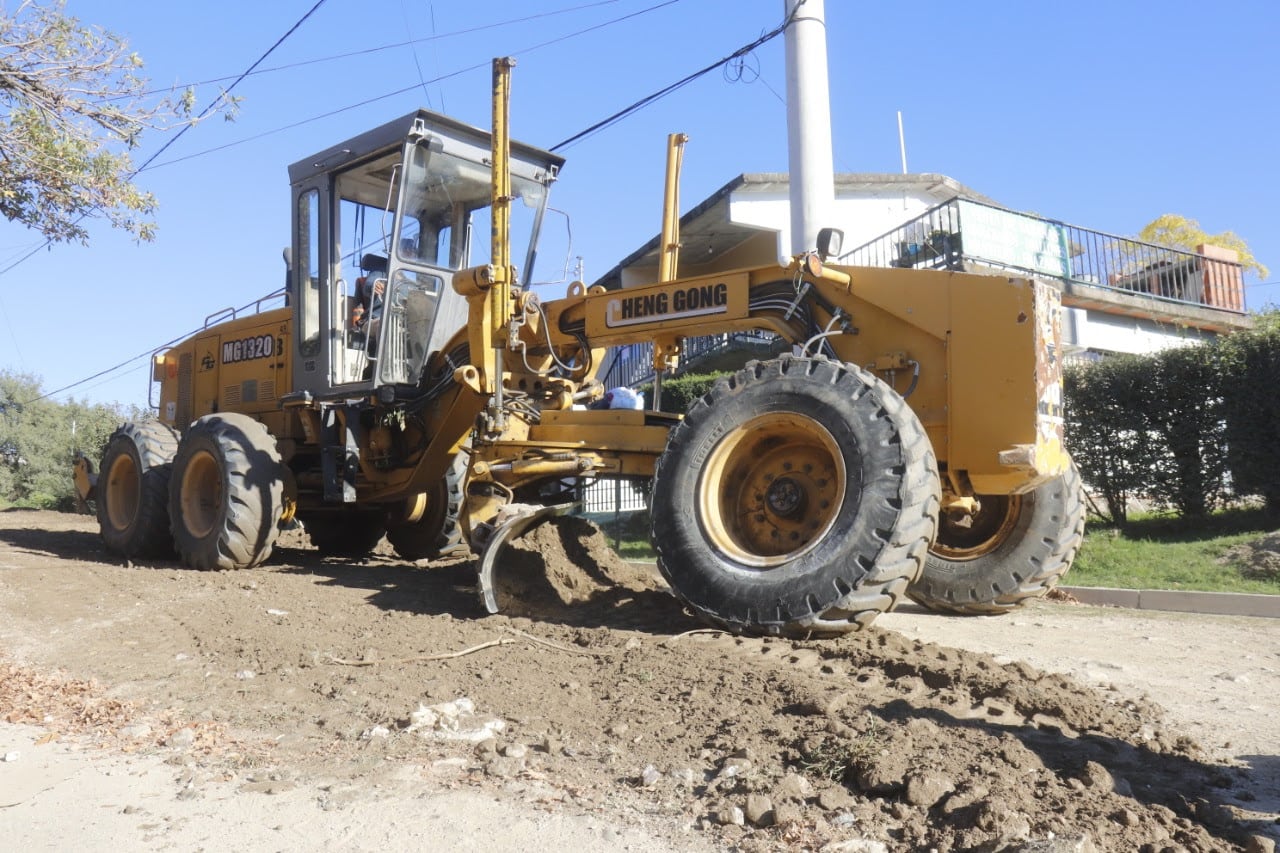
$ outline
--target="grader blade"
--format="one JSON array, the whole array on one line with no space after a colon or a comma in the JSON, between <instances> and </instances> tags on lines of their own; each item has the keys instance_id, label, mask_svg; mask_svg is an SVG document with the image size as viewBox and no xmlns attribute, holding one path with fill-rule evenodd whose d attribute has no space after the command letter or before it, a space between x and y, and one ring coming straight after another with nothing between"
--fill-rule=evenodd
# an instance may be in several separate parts
<instances>
[{"instance_id":1,"label":"grader blade","mask_svg":"<svg viewBox=\"0 0 1280 853\"><path fill-rule=\"evenodd\" d=\"M494 584L494 573L500 556L508 544L549 519L566 515L572 511L576 504L568 503L557 505L546 506L527 504L510 504L503 508L489 532L475 537L473 543L480 554L478 577L478 587L483 606L489 614L499 613Z\"/></svg>"}]
</instances>

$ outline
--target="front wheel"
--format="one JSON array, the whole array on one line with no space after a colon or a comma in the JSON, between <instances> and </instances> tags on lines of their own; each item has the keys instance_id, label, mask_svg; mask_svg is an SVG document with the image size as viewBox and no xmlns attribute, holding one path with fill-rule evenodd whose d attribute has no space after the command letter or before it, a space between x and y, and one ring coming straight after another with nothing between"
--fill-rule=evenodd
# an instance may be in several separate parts
<instances>
[{"instance_id":1,"label":"front wheel","mask_svg":"<svg viewBox=\"0 0 1280 853\"><path fill-rule=\"evenodd\" d=\"M395 517L387 525L386 537L398 556L411 561L435 559L465 547L459 518L463 500L463 488L467 467L467 456L459 454L444 475L433 488L418 498L426 502L418 520L410 522Z\"/></svg>"},{"instance_id":2,"label":"front wheel","mask_svg":"<svg viewBox=\"0 0 1280 853\"><path fill-rule=\"evenodd\" d=\"M184 564L197 569L236 569L256 566L268 558L279 532L279 521L283 511L284 469L273 438L262 424L242 414L224 413L204 416L194 423L183 437L174 460L169 492L169 510L174 543Z\"/></svg>"},{"instance_id":3,"label":"front wheel","mask_svg":"<svg viewBox=\"0 0 1280 853\"><path fill-rule=\"evenodd\" d=\"M858 629L894 606L917 575L936 527L940 490L932 448L919 421L900 396L870 374L854 366L819 358L787 358L752 363L729 379L719 381L674 430L655 470L652 504L653 536L659 567L677 595L707 619L734 631L802 636L836 635Z\"/></svg>"},{"instance_id":4,"label":"front wheel","mask_svg":"<svg viewBox=\"0 0 1280 853\"><path fill-rule=\"evenodd\" d=\"M1074 463L1064 474L1023 495L979 496L980 510L969 516L944 514L937 538L929 552L921 578L908 589L908 595L916 602L932 610L968 615L999 614L1014 610L1030 599L1045 595L1070 568L1084 536L1085 508L1082 484Z\"/></svg>"}]
</instances>

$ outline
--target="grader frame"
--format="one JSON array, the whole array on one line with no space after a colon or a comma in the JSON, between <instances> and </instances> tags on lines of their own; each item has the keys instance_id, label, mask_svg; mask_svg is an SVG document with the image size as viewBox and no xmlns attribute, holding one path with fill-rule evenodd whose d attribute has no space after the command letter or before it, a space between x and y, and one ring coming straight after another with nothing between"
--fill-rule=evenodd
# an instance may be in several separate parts
<instances>
[{"instance_id":1,"label":"grader frame","mask_svg":"<svg viewBox=\"0 0 1280 853\"><path fill-rule=\"evenodd\" d=\"M653 522L660 567L676 595L709 620L737 631L819 635L855 630L909 594L931 608L998 613L1048 589L1069 566L1082 531L1079 482L1062 445L1058 294L1043 281L944 272L840 267L816 250L773 266L676 279L674 193L667 193L662 281L616 292L574 283L563 298L542 302L523 284L513 259L512 203L525 200L532 244L560 158L508 139L510 60L495 60L491 134L423 110L292 166L294 225L288 307L216 324L157 357L160 421L123 426L108 444L95 492L105 542L128 556L177 549L180 560L201 568L244 568L265 560L280 527L300 518L317 546L333 554L364 554L385 534L407 559L432 558L465 542L480 550L479 585L487 609L496 610L493 571L506 541L565 507L544 504L555 483L598 476L652 477ZM715 388L682 419L662 412L586 408L605 391L596 378L607 348L651 340L659 373L676 368L685 336L766 329L792 345L792 354L748 366ZM388 222L375 254L361 254L360 267L384 286L378 332L351 323L337 229L350 206L369 208ZM489 262L468 266L480 218L490 225ZM674 185L676 156L669 156L668 188Z\"/></svg>"}]
</instances>

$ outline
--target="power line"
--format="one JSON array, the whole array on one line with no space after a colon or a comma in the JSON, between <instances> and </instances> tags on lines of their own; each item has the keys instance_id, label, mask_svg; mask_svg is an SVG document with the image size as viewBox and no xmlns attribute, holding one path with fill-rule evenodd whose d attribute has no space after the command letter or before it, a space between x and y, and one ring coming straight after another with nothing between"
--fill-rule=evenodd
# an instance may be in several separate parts
<instances>
[{"instance_id":1,"label":"power line","mask_svg":"<svg viewBox=\"0 0 1280 853\"><path fill-rule=\"evenodd\" d=\"M328 0L318 0L315 4L287 31L275 41L270 48L242 73L222 92L208 104L195 120L184 125L176 134L171 137L139 167L133 173L131 177L147 169L149 165L197 123L206 117L221 102L228 98L231 92L281 45L313 14Z\"/></svg>"},{"instance_id":2,"label":"power line","mask_svg":"<svg viewBox=\"0 0 1280 853\"><path fill-rule=\"evenodd\" d=\"M282 126L234 141L152 165L150 169L160 168L221 151L292 129L415 90L424 85L434 84L475 70L491 67L488 59L408 86ZM676 4L683 0L666 0L641 10L511 52L516 56L525 55L588 33Z\"/></svg>"},{"instance_id":3,"label":"power line","mask_svg":"<svg viewBox=\"0 0 1280 853\"><path fill-rule=\"evenodd\" d=\"M207 325L202 325L169 340L144 352L140 353L92 375L43 394L22 404L27 405L48 398L110 374L144 358L150 358L153 354L170 347L206 329ZM253 306L258 304L269 298L282 298L284 294L279 290L273 294L250 302L232 311L233 317Z\"/></svg>"},{"instance_id":4,"label":"power line","mask_svg":"<svg viewBox=\"0 0 1280 853\"><path fill-rule=\"evenodd\" d=\"M449 38L530 22L535 20L618 3L622 0L599 0L593 2L565 8L463 29L389 44L299 61L257 70L248 76L261 75L386 51ZM234 76L224 76L191 83L180 83L168 88L149 90L143 96L167 92L177 89L193 88L222 82ZM114 100L130 96L117 96Z\"/></svg>"},{"instance_id":5,"label":"power line","mask_svg":"<svg viewBox=\"0 0 1280 853\"><path fill-rule=\"evenodd\" d=\"M746 55L784 32L794 19L804 2L799 2L779 26L721 59L639 100L597 123L551 147L551 152L565 148L602 130L670 94L710 72Z\"/></svg>"}]
</instances>

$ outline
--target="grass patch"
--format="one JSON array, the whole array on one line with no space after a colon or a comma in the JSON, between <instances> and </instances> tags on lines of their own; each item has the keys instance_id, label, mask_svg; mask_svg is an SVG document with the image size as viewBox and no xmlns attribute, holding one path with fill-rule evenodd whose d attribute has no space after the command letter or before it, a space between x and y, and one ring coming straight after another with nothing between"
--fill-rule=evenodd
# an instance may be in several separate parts
<instances>
[{"instance_id":1,"label":"grass patch","mask_svg":"<svg viewBox=\"0 0 1280 853\"><path fill-rule=\"evenodd\" d=\"M1232 548L1251 542L1276 529L1278 525L1260 509L1234 509L1217 512L1194 524L1170 515L1133 516L1125 530L1091 522L1076 562L1062 582L1069 586L1280 594L1280 573L1273 568L1262 577L1249 577L1247 561L1223 561ZM649 540L649 518L646 512L588 515L597 523L620 556L630 560L652 560L657 557Z\"/></svg>"},{"instance_id":2,"label":"grass patch","mask_svg":"<svg viewBox=\"0 0 1280 853\"><path fill-rule=\"evenodd\" d=\"M1246 578L1244 562L1223 560L1231 549L1255 540L1276 528L1275 522L1256 509L1237 509L1218 512L1195 524L1176 517L1157 515L1134 518L1124 530L1094 524L1089 527L1076 562L1063 581L1065 585L1135 589L1191 590L1198 591L1280 594L1280 579Z\"/></svg>"}]
</instances>

